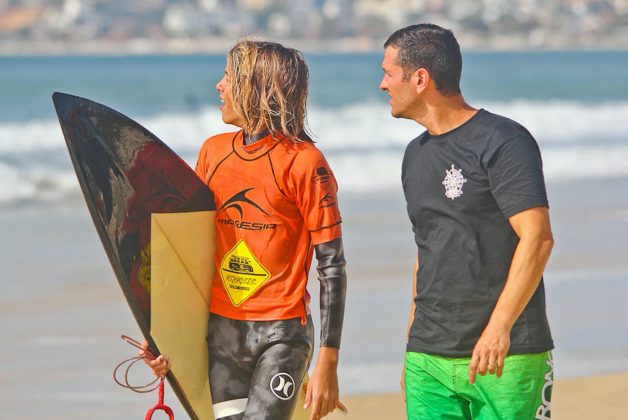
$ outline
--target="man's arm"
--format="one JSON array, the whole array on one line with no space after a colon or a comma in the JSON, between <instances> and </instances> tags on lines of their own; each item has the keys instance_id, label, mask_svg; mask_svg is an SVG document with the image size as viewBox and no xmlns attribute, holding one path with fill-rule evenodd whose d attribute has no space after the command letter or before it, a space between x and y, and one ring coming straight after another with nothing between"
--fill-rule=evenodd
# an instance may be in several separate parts
<instances>
[{"instance_id":1,"label":"man's arm","mask_svg":"<svg viewBox=\"0 0 628 420\"><path fill-rule=\"evenodd\" d=\"M344 315L346 288L346 281L345 262L342 239L338 238L326 243L315 245L315 252L318 263L317 270L319 274L320 288L321 344L315 366L307 388L306 399L306 407L312 404L312 413L310 419L317 419L322 418L338 406L339 396L337 373L338 356Z\"/></svg>"},{"instance_id":2,"label":"man's arm","mask_svg":"<svg viewBox=\"0 0 628 420\"><path fill-rule=\"evenodd\" d=\"M417 283L418 261L418 255L415 260L413 268L412 287L411 306L409 316L406 333L406 343L409 339L409 333L414 320L414 314L416 309L415 298L417 295Z\"/></svg>"},{"instance_id":3,"label":"man's arm","mask_svg":"<svg viewBox=\"0 0 628 420\"><path fill-rule=\"evenodd\" d=\"M469 367L469 382L474 384L476 374L496 373L499 378L503 371L505 358L510 346L510 330L531 298L537 288L550 255L554 243L550 224L548 208L542 207L535 207L516 214L509 218L509 222L520 240L515 250L506 282L487 325L474 348Z\"/></svg>"},{"instance_id":4,"label":"man's arm","mask_svg":"<svg viewBox=\"0 0 628 420\"><path fill-rule=\"evenodd\" d=\"M411 327L414 321L414 316L416 309L415 298L417 294L417 283L418 261L418 255L415 260L413 268L412 287L411 304L406 331L406 344L409 340L409 335ZM405 401L405 362L402 368L402 372L400 382L401 389Z\"/></svg>"}]
</instances>

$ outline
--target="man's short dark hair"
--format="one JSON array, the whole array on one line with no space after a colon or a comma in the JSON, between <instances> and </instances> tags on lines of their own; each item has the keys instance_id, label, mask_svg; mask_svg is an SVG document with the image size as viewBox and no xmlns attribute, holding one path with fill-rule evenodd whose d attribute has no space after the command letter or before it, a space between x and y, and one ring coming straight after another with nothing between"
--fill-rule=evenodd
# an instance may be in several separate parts
<instances>
[{"instance_id":1,"label":"man's short dark hair","mask_svg":"<svg viewBox=\"0 0 628 420\"><path fill-rule=\"evenodd\" d=\"M462 59L459 45L452 31L433 24L417 24L400 29L393 33L384 44L384 48L391 47L399 48L397 62L404 70L404 78L407 80L413 72L420 68L425 68L436 83L436 87L443 95L454 95L460 93L460 81L462 66Z\"/></svg>"}]
</instances>

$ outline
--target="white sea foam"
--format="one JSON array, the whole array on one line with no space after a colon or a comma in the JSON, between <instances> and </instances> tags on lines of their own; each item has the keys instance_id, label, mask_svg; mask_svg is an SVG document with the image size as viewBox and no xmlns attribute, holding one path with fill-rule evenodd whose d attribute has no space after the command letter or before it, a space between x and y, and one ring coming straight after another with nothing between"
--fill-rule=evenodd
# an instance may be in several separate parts
<instances>
[{"instance_id":1,"label":"white sea foam","mask_svg":"<svg viewBox=\"0 0 628 420\"><path fill-rule=\"evenodd\" d=\"M628 127L625 123L628 115L628 101L593 104L563 101L538 102L524 101L477 104L490 111L510 117L526 126L538 140L543 154L547 180L628 176ZM344 191L370 191L399 187L401 157L408 142L424 130L412 121L392 119L387 105L380 103L360 103L336 108L313 107L310 111L309 122L318 145L325 153ZM56 120L35 120L21 123L0 123L0 204L8 204L25 200L61 198L77 192L77 184L68 158L60 128ZM205 108L197 112L146 117L133 117L167 143L191 165L195 162L197 152L204 138L214 134L235 129L222 123L218 109Z\"/></svg>"},{"instance_id":2,"label":"white sea foam","mask_svg":"<svg viewBox=\"0 0 628 420\"><path fill-rule=\"evenodd\" d=\"M486 103L476 104L494 113L506 116L524 125L537 139L542 146L550 144L581 143L596 144L601 142L618 141L628 145L628 127L625 122L628 117L628 102L622 102L591 104L564 101L536 102L518 100L510 102ZM312 110L310 119L311 125L326 149L347 148L381 148L396 146L404 148L408 141L422 132L423 128L411 121L403 120L394 120L390 117L388 104L368 103L354 105L335 110Z\"/></svg>"}]
</instances>

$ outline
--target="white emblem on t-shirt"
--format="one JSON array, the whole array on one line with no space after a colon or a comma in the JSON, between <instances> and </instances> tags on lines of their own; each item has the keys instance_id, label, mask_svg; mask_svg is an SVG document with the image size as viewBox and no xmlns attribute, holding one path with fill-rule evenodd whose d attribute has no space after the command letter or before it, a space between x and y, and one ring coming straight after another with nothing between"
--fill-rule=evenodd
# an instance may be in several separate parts
<instances>
[{"instance_id":1,"label":"white emblem on t-shirt","mask_svg":"<svg viewBox=\"0 0 628 420\"><path fill-rule=\"evenodd\" d=\"M462 189L463 185L468 180L463 177L462 173L462 169L456 169L452 163L451 170L446 170L446 174L447 174L442 183L445 187L445 196L448 198L454 199L461 196L463 193Z\"/></svg>"}]
</instances>

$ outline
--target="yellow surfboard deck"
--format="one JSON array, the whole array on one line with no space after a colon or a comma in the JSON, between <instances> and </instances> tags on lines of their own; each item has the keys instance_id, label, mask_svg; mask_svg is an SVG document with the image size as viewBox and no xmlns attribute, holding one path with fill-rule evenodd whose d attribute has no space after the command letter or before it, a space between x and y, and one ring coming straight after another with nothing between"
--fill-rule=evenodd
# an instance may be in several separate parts
<instances>
[{"instance_id":1,"label":"yellow surfboard deck","mask_svg":"<svg viewBox=\"0 0 628 420\"><path fill-rule=\"evenodd\" d=\"M208 377L208 354L206 340L210 291L210 280L214 275L215 228L214 221L215 211L152 214L151 227L151 334L162 354L168 355L171 362L171 369L186 399L198 415L200 420L214 420ZM303 409L304 401L304 393L302 389L298 394L295 411L292 420L309 420L309 411Z\"/></svg>"}]
</instances>

